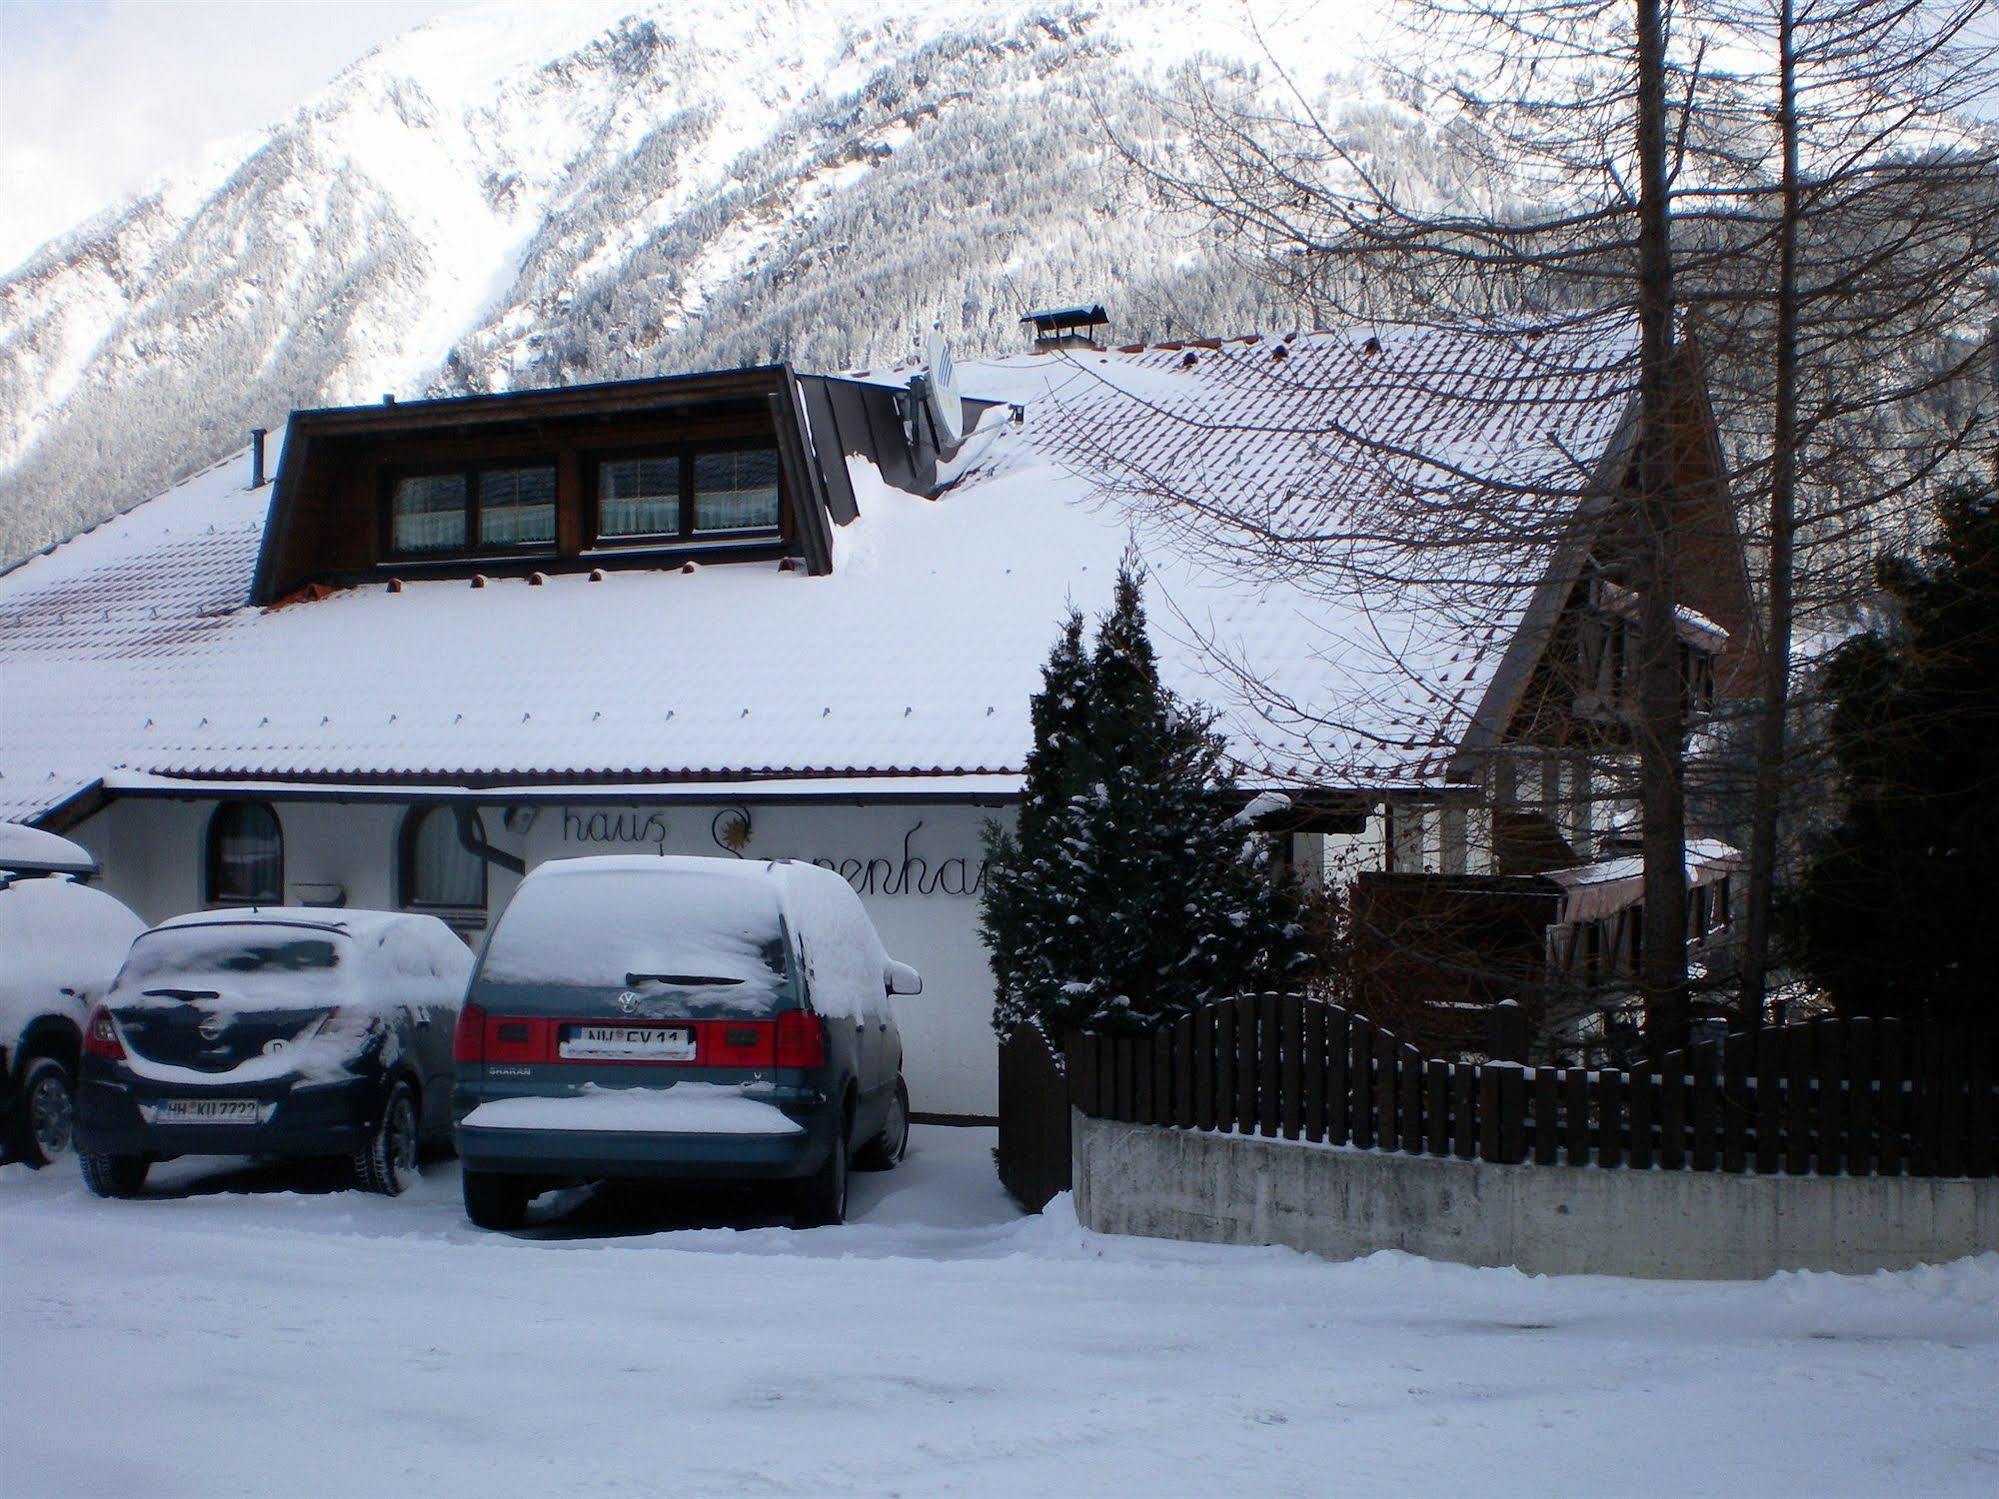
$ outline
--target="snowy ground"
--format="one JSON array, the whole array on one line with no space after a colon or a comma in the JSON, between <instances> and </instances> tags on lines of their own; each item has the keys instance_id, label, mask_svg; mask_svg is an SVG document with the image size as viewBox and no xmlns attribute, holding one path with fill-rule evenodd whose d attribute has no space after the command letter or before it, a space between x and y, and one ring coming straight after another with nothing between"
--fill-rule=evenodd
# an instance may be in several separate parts
<instances>
[{"instance_id":1,"label":"snowy ground","mask_svg":"<svg viewBox=\"0 0 1999 1499\"><path fill-rule=\"evenodd\" d=\"M1064 1212L1020 1219L992 1179L989 1131L921 1129L901 1170L855 1179L855 1224L803 1234L775 1226L767 1203L717 1198L675 1208L633 1197L572 1193L521 1237L478 1234L460 1217L455 1166L439 1165L404 1199L370 1199L297 1174L211 1160L160 1167L147 1200L105 1203L86 1196L73 1165L39 1175L0 1167L0 1492L15 1495L1063 1494L1980 1494L1999 1492L1999 1256L1871 1279L1792 1274L1749 1286L1534 1279L1389 1255L1337 1266L1283 1251L1210 1248L1088 1235Z\"/></svg>"}]
</instances>

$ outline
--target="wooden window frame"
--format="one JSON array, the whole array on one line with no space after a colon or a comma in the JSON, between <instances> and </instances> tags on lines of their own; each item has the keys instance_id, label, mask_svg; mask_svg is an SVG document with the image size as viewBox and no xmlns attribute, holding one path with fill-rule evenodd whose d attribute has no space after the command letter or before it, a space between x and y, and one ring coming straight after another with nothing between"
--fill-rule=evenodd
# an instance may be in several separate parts
<instances>
[{"instance_id":1,"label":"wooden window frame","mask_svg":"<svg viewBox=\"0 0 1999 1499\"><path fill-rule=\"evenodd\" d=\"M389 565L424 565L486 559L501 560L557 556L561 524L560 461L551 453L487 459L387 464L381 470L378 503L378 527L381 558ZM481 476L486 473L529 469L546 469L553 483L554 526L549 540L520 543L486 543L481 538L483 500ZM398 550L395 545L395 489L403 479L459 475L466 479L465 543L457 548L426 550Z\"/></svg>"},{"instance_id":2,"label":"wooden window frame","mask_svg":"<svg viewBox=\"0 0 1999 1499\"><path fill-rule=\"evenodd\" d=\"M456 810L447 803L416 803L409 806L399 824L397 834L397 877L396 896L399 909L451 918L477 917L482 922L486 917L490 899L490 871L486 860L474 855L480 869L480 900L476 905L420 900L415 897L415 850L416 836L423 820L432 814L441 812L454 819L454 837ZM470 814L480 828L483 842L483 826L476 808Z\"/></svg>"},{"instance_id":3,"label":"wooden window frame","mask_svg":"<svg viewBox=\"0 0 1999 1499\"><path fill-rule=\"evenodd\" d=\"M774 438L733 437L595 450L585 456L585 530L587 554L619 554L640 551L678 551L782 544L789 494L783 473L781 450ZM695 458L710 453L769 452L779 457L777 520L771 527L696 531ZM606 465L620 462L670 459L678 463L679 523L678 531L606 536L602 531L602 470Z\"/></svg>"},{"instance_id":4,"label":"wooden window frame","mask_svg":"<svg viewBox=\"0 0 1999 1499\"><path fill-rule=\"evenodd\" d=\"M263 801L224 801L218 803L209 816L203 839L204 901L209 907L250 908L262 905L283 905L285 889L285 839L283 825L273 804ZM276 832L278 875L276 892L271 898L221 894L218 828L225 814L243 810L260 810L268 816Z\"/></svg>"}]
</instances>

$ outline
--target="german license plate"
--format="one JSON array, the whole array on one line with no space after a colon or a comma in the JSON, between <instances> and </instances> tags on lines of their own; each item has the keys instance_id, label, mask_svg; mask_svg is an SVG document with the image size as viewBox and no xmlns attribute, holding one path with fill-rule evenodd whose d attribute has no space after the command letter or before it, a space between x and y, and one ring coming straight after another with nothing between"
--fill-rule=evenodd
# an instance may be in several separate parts
<instances>
[{"instance_id":1,"label":"german license plate","mask_svg":"<svg viewBox=\"0 0 1999 1499\"><path fill-rule=\"evenodd\" d=\"M611 1025L600 1026L576 1025L568 1028L559 1044L560 1057L570 1060L692 1061L695 1056L694 1034L690 1027Z\"/></svg>"},{"instance_id":2,"label":"german license plate","mask_svg":"<svg viewBox=\"0 0 1999 1499\"><path fill-rule=\"evenodd\" d=\"M155 1103L151 1109L151 1122L158 1124L185 1125L200 1124L255 1124L261 1121L260 1104L254 1099L168 1098Z\"/></svg>"}]
</instances>

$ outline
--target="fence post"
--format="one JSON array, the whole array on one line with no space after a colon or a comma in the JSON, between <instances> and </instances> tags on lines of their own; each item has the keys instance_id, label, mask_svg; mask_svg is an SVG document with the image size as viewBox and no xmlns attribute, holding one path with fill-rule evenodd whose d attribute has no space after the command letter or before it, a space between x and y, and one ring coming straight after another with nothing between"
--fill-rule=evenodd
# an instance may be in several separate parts
<instances>
[{"instance_id":1,"label":"fence post","mask_svg":"<svg viewBox=\"0 0 1999 1499\"><path fill-rule=\"evenodd\" d=\"M1652 1132L1655 1116L1656 1085L1649 1060L1640 1059L1637 1070L1626 1074L1629 1118L1628 1162L1633 1169L1649 1170L1652 1164L1654 1151Z\"/></svg>"},{"instance_id":2,"label":"fence post","mask_svg":"<svg viewBox=\"0 0 1999 1499\"><path fill-rule=\"evenodd\" d=\"M1258 1082L1261 1039L1258 1030L1257 1002L1255 996L1240 996L1236 1001L1236 1029L1237 1051L1236 1074L1238 1091L1236 1109L1238 1131L1246 1134L1257 1133L1261 1122L1258 1094Z\"/></svg>"},{"instance_id":3,"label":"fence post","mask_svg":"<svg viewBox=\"0 0 1999 1499\"><path fill-rule=\"evenodd\" d=\"M1372 1077L1375 1032L1372 1024L1362 1016L1350 1016L1350 1044L1346 1090L1348 1097L1351 1122L1351 1142L1357 1148L1371 1148L1375 1143Z\"/></svg>"},{"instance_id":4,"label":"fence post","mask_svg":"<svg viewBox=\"0 0 1999 1499\"><path fill-rule=\"evenodd\" d=\"M1589 1094L1589 1076L1586 1068L1572 1067L1565 1070L1566 1164L1573 1166L1589 1164L1591 1160Z\"/></svg>"},{"instance_id":5,"label":"fence post","mask_svg":"<svg viewBox=\"0 0 1999 1499\"><path fill-rule=\"evenodd\" d=\"M1693 1072L1693 1137L1690 1158L1691 1169L1698 1171L1713 1171L1716 1166L1716 1139L1720 1110L1720 1057L1714 1042L1702 1042L1690 1050Z\"/></svg>"},{"instance_id":6,"label":"fence post","mask_svg":"<svg viewBox=\"0 0 1999 1499\"><path fill-rule=\"evenodd\" d=\"M1194 1018L1191 1013L1180 1017L1175 1024L1171 1043L1174 1071L1174 1122L1179 1128L1192 1129L1197 1125L1193 1083L1194 1051Z\"/></svg>"},{"instance_id":7,"label":"fence post","mask_svg":"<svg viewBox=\"0 0 1999 1499\"><path fill-rule=\"evenodd\" d=\"M1838 1019L1822 1018L1815 1023L1815 1043L1819 1093L1818 1102L1816 1170L1819 1175L1839 1175L1845 1163L1844 1106L1845 1049L1842 1045L1844 1026Z\"/></svg>"},{"instance_id":8,"label":"fence post","mask_svg":"<svg viewBox=\"0 0 1999 1499\"><path fill-rule=\"evenodd\" d=\"M1302 997L1294 992L1282 995L1279 1004L1281 1129L1285 1139L1295 1140L1301 1137L1303 1118L1303 1071L1304 1026Z\"/></svg>"},{"instance_id":9,"label":"fence post","mask_svg":"<svg viewBox=\"0 0 1999 1499\"><path fill-rule=\"evenodd\" d=\"M1396 1106L1396 1068L1398 1049L1394 1035L1386 1030L1376 1030L1375 1035L1375 1100L1374 1104L1376 1147L1385 1150L1395 1150L1398 1144L1398 1116Z\"/></svg>"},{"instance_id":10,"label":"fence post","mask_svg":"<svg viewBox=\"0 0 1999 1499\"><path fill-rule=\"evenodd\" d=\"M1555 1165L1559 1159L1560 1137L1558 1130L1559 1098L1558 1087L1559 1071L1552 1067L1545 1066L1535 1068L1533 1118L1533 1152L1536 1165Z\"/></svg>"},{"instance_id":11,"label":"fence post","mask_svg":"<svg viewBox=\"0 0 1999 1499\"><path fill-rule=\"evenodd\" d=\"M1907 1157L1903 1137L1907 1116L1903 1085L1903 1027L1899 1020L1883 1017L1875 1027L1879 1072L1878 1112L1879 1122L1877 1171L1886 1176L1900 1176Z\"/></svg>"},{"instance_id":12,"label":"fence post","mask_svg":"<svg viewBox=\"0 0 1999 1499\"><path fill-rule=\"evenodd\" d=\"M1754 1040L1748 1033L1734 1033L1725 1037L1723 1044L1724 1066L1724 1086L1722 1100L1722 1169L1731 1173L1740 1173L1746 1168L1748 1156L1748 1127L1750 1116L1748 1097L1749 1050Z\"/></svg>"},{"instance_id":13,"label":"fence post","mask_svg":"<svg viewBox=\"0 0 1999 1499\"><path fill-rule=\"evenodd\" d=\"M1683 1169L1686 1161L1687 1075L1687 1059L1684 1052L1675 1049L1661 1058L1660 1089L1660 1165L1663 1170L1677 1171Z\"/></svg>"},{"instance_id":14,"label":"fence post","mask_svg":"<svg viewBox=\"0 0 1999 1499\"><path fill-rule=\"evenodd\" d=\"M1327 1006L1314 1000L1305 1005L1302 1064L1304 1075L1304 1130L1307 1140L1317 1143L1326 1138Z\"/></svg>"},{"instance_id":15,"label":"fence post","mask_svg":"<svg viewBox=\"0 0 1999 1499\"><path fill-rule=\"evenodd\" d=\"M1758 1031L1757 1058L1755 1153L1756 1171L1762 1174L1775 1174L1783 1162L1781 1144L1781 1110L1783 1079L1783 1029L1766 1025Z\"/></svg>"},{"instance_id":16,"label":"fence post","mask_svg":"<svg viewBox=\"0 0 1999 1499\"><path fill-rule=\"evenodd\" d=\"M1425 1146L1429 1154L1441 1157L1450 1154L1450 1064L1442 1059L1432 1058L1426 1061L1427 1094L1425 1102L1427 1118L1427 1138Z\"/></svg>"},{"instance_id":17,"label":"fence post","mask_svg":"<svg viewBox=\"0 0 1999 1499\"><path fill-rule=\"evenodd\" d=\"M1874 1170L1876 1109L1873 1089L1874 1069L1874 1025L1869 1018L1857 1018L1848 1025L1847 1074L1849 1081L1847 1171L1854 1175L1868 1175Z\"/></svg>"},{"instance_id":18,"label":"fence post","mask_svg":"<svg viewBox=\"0 0 1999 1499\"><path fill-rule=\"evenodd\" d=\"M1257 1000L1259 1065L1258 1070L1258 1114L1259 1134L1274 1138L1280 1131L1280 1113L1281 1046L1277 997L1274 992L1264 992Z\"/></svg>"},{"instance_id":19,"label":"fence post","mask_svg":"<svg viewBox=\"0 0 1999 1499\"><path fill-rule=\"evenodd\" d=\"M1351 1112L1349 1104L1349 1049L1352 1042L1352 1018L1343 1007L1330 1007L1327 1017L1326 1081L1327 1137L1330 1144L1343 1145L1349 1141Z\"/></svg>"},{"instance_id":20,"label":"fence post","mask_svg":"<svg viewBox=\"0 0 1999 1499\"><path fill-rule=\"evenodd\" d=\"M1615 1167L1621 1163L1623 1150L1624 1116L1622 1097L1623 1073L1616 1069L1603 1069L1597 1075L1598 1113L1597 1164L1602 1167Z\"/></svg>"},{"instance_id":21,"label":"fence post","mask_svg":"<svg viewBox=\"0 0 1999 1499\"><path fill-rule=\"evenodd\" d=\"M1801 1176L1810 1170L1813 1142L1811 1125L1812 1033L1808 1024L1786 1026L1787 1066L1786 1071L1785 1124L1786 1134L1784 1172Z\"/></svg>"},{"instance_id":22,"label":"fence post","mask_svg":"<svg viewBox=\"0 0 1999 1499\"><path fill-rule=\"evenodd\" d=\"M1452 1153L1460 1159L1476 1159L1478 1154L1479 1131L1478 1126L1478 1070L1475 1065L1463 1062L1451 1063L1453 1127Z\"/></svg>"}]
</instances>

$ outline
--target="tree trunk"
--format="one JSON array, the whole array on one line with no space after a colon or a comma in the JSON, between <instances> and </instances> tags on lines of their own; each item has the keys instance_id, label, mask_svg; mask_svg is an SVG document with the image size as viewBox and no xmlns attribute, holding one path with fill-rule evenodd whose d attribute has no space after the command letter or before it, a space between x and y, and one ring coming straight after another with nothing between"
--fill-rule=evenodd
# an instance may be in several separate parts
<instances>
[{"instance_id":1,"label":"tree trunk","mask_svg":"<svg viewBox=\"0 0 1999 1499\"><path fill-rule=\"evenodd\" d=\"M1799 173L1794 0L1783 0L1779 23L1779 127L1782 151L1778 275L1775 297L1773 421L1769 521L1768 627L1764 639L1753 791L1739 1024L1749 1030L1761 1025L1765 1010L1778 846L1778 822L1786 754L1790 656L1792 639L1797 431Z\"/></svg>"},{"instance_id":2,"label":"tree trunk","mask_svg":"<svg viewBox=\"0 0 1999 1499\"><path fill-rule=\"evenodd\" d=\"M1633 724L1639 754L1643 840L1644 938L1639 975L1649 1048L1655 1055L1684 1045L1687 1037L1684 738L1685 702L1674 607L1676 499L1672 474L1674 295L1666 128L1663 0L1636 0L1637 142L1639 175L1638 300L1640 343L1637 519L1633 578L1640 595L1638 702Z\"/></svg>"}]
</instances>

